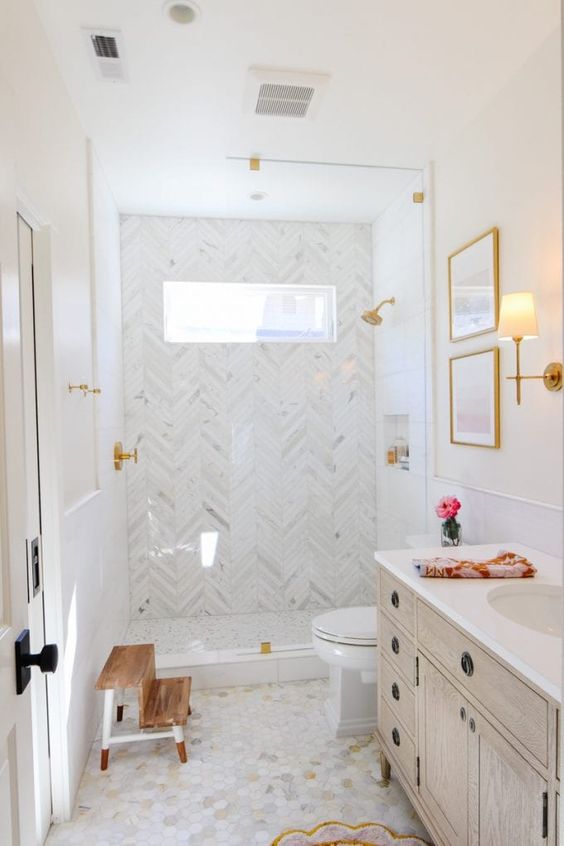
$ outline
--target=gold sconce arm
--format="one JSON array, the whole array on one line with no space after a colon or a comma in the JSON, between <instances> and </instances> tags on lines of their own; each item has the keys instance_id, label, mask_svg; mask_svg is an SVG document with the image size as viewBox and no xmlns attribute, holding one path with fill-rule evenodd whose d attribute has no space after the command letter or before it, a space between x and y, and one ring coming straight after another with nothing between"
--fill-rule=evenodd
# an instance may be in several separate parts
<instances>
[{"instance_id":1,"label":"gold sconce arm","mask_svg":"<svg viewBox=\"0 0 564 846\"><path fill-rule=\"evenodd\" d=\"M122 442L116 442L114 445L114 454L113 458L116 471L121 471L123 467L123 462L131 460L136 464L138 463L138 451L136 447L133 451L124 452Z\"/></svg>"},{"instance_id":2,"label":"gold sconce arm","mask_svg":"<svg viewBox=\"0 0 564 846\"><path fill-rule=\"evenodd\" d=\"M562 377L562 364L559 362L550 362L546 367L542 375L521 375L520 352L520 346L523 338L519 337L513 337L516 348L516 375L505 377L509 380L516 382L516 401L519 406L521 403L521 382L525 380L542 380L546 389L552 392L561 390L563 382Z\"/></svg>"}]
</instances>

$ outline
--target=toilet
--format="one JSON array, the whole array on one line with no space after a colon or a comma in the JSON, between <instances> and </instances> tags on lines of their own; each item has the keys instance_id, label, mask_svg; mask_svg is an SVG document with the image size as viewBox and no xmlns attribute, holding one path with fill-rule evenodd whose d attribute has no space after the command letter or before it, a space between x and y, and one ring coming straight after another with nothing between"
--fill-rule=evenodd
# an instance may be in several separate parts
<instances>
[{"instance_id":1,"label":"toilet","mask_svg":"<svg viewBox=\"0 0 564 846\"><path fill-rule=\"evenodd\" d=\"M377 632L377 608L373 606L337 609L320 615L312 620L312 636L314 649L319 657L329 665L330 675L330 693L325 705L325 713L331 729L337 737L371 733L377 726L377 701L376 690L378 663Z\"/></svg>"}]
</instances>

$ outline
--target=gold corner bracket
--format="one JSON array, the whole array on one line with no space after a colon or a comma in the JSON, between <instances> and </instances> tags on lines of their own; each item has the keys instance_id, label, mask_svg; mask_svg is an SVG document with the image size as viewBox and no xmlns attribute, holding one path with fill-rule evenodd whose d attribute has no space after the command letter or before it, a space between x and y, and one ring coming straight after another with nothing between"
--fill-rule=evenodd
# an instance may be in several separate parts
<instances>
[{"instance_id":1,"label":"gold corner bracket","mask_svg":"<svg viewBox=\"0 0 564 846\"><path fill-rule=\"evenodd\" d=\"M131 460L136 464L138 463L138 451L136 447L133 451L124 452L122 442L116 442L114 445L114 456L113 454L114 467L116 471L121 471L123 467L123 462Z\"/></svg>"},{"instance_id":2,"label":"gold corner bracket","mask_svg":"<svg viewBox=\"0 0 564 846\"><path fill-rule=\"evenodd\" d=\"M418 204L424 203L424 192L414 192L412 196L412 199L413 203Z\"/></svg>"}]
</instances>

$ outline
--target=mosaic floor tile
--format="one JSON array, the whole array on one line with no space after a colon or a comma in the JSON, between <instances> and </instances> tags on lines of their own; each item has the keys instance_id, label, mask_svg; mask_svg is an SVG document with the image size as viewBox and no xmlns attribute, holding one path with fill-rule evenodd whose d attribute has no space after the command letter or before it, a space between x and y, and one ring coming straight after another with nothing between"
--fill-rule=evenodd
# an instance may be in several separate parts
<instances>
[{"instance_id":1,"label":"mosaic floor tile","mask_svg":"<svg viewBox=\"0 0 564 846\"><path fill-rule=\"evenodd\" d=\"M262 641L268 640L275 646L311 645L311 622L314 617L331 609L326 608L297 611L286 611L175 618L146 619L131 621L128 626L125 643L155 643L157 653L163 654L235 649L248 649L259 646Z\"/></svg>"},{"instance_id":2,"label":"mosaic floor tile","mask_svg":"<svg viewBox=\"0 0 564 846\"><path fill-rule=\"evenodd\" d=\"M192 699L193 714L187 728L188 764L179 765L173 740L150 741L111 748L109 770L99 771L99 740L94 744L80 787L77 805L71 822L52 827L47 846L66 845L97 846L130 845L246 846L267 845L286 828L310 827L329 819L356 823L376 820L403 834L427 835L399 784L392 778L389 784L380 780L377 743L370 737L333 739L326 725L322 707L329 687L324 679L304 682L194 691ZM133 731L137 722L135 701L128 700L122 731Z\"/></svg>"}]
</instances>

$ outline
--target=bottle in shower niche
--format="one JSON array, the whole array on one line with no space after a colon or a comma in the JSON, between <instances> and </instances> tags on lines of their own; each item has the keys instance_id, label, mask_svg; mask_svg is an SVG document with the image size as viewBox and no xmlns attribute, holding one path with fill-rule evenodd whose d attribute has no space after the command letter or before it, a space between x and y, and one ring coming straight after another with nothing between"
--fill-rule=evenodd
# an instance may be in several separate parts
<instances>
[{"instance_id":1,"label":"bottle in shower niche","mask_svg":"<svg viewBox=\"0 0 564 846\"><path fill-rule=\"evenodd\" d=\"M401 464L405 459L408 455L408 444L404 437L398 436L394 441L393 445L395 450L396 458L396 462Z\"/></svg>"},{"instance_id":2,"label":"bottle in shower niche","mask_svg":"<svg viewBox=\"0 0 564 846\"><path fill-rule=\"evenodd\" d=\"M388 447L386 455L387 459L387 465L395 465L398 459L397 456L396 448L394 444L393 444Z\"/></svg>"}]
</instances>

